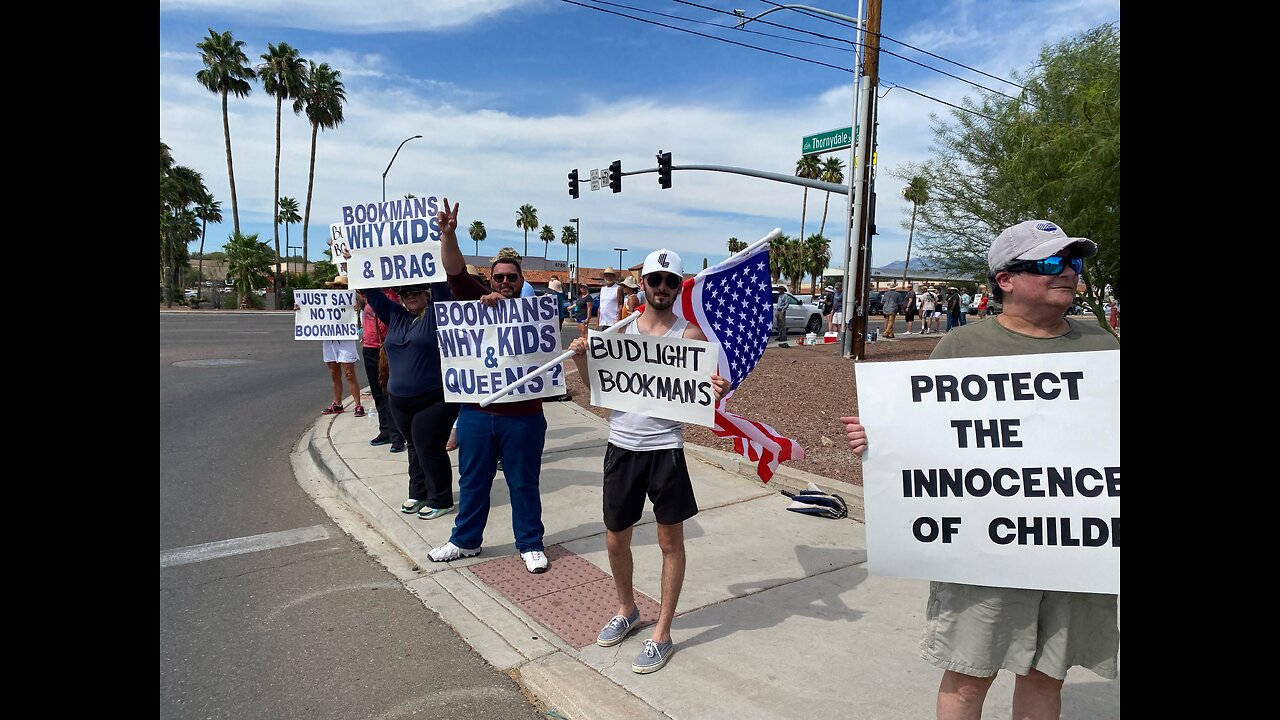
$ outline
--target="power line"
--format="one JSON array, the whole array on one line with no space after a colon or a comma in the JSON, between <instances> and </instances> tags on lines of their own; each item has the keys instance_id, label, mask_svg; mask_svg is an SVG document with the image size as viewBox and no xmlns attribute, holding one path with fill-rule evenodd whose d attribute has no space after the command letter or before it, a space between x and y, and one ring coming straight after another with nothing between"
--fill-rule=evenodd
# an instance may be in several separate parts
<instances>
[{"instance_id":1,"label":"power line","mask_svg":"<svg viewBox=\"0 0 1280 720\"><path fill-rule=\"evenodd\" d=\"M962 111L968 112L991 121L1003 124L1008 124L1006 121L991 117L977 111L954 104L912 89L906 86L886 81L884 83L892 88L900 88L906 91L919 96Z\"/></svg>"},{"instance_id":2,"label":"power line","mask_svg":"<svg viewBox=\"0 0 1280 720\"><path fill-rule=\"evenodd\" d=\"M733 28L721 24L674 15L601 0L587 0L600 5L606 5L677 20L711 26L731 31ZM781 35L751 30L745 30L747 33L836 50L843 51L848 51L848 49L831 45L796 38L792 38ZM694 3L687 4L698 6Z\"/></svg>"}]
</instances>

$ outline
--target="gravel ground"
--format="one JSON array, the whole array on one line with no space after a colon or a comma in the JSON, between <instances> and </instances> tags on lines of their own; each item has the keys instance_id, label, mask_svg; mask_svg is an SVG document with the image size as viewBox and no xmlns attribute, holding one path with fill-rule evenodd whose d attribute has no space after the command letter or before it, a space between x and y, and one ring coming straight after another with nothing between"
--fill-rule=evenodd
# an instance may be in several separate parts
<instances>
[{"instance_id":1,"label":"gravel ground","mask_svg":"<svg viewBox=\"0 0 1280 720\"><path fill-rule=\"evenodd\" d=\"M807 452L804 460L787 462L783 465L856 485L862 485L861 467L846 444L839 416L856 413L857 403L852 361L841 358L837 344L806 346L793 344L791 348L768 348L759 363L728 403L731 410L748 418L769 424L781 433L798 441ZM929 335L866 343L866 362L877 362L927 359L941 336ZM685 442L733 452L732 441L716 437L707 427L685 425ZM590 405L589 396L576 373L570 373L567 378L574 403L606 419L610 411ZM801 338L793 336L792 342L797 344Z\"/></svg>"}]
</instances>

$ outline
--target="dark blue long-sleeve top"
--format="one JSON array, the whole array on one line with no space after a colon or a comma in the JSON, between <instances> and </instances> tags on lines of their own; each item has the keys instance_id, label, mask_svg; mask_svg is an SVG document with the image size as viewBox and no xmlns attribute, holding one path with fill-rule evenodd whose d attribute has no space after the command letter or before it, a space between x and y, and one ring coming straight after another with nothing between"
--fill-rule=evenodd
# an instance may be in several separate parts
<instances>
[{"instance_id":1,"label":"dark blue long-sleeve top","mask_svg":"<svg viewBox=\"0 0 1280 720\"><path fill-rule=\"evenodd\" d=\"M384 343L390 368L390 377L387 390L392 395L400 397L414 397L440 390L443 386L435 318L429 303L425 315L420 318L410 313L379 290L365 292L365 298L375 313L388 327ZM447 282L431 283L432 301L452 300L452 296Z\"/></svg>"}]
</instances>

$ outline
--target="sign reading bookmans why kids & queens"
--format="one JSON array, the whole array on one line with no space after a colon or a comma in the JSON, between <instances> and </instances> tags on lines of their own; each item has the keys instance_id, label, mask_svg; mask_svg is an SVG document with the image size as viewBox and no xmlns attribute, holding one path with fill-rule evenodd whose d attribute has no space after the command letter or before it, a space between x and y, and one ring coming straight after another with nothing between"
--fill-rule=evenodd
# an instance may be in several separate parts
<instances>
[{"instance_id":1,"label":"sign reading bookmans why kids & queens","mask_svg":"<svg viewBox=\"0 0 1280 720\"><path fill-rule=\"evenodd\" d=\"M423 198L410 198L342 207L342 223L331 225L331 243L335 245L344 242L350 253L348 264L349 285L352 290L445 281L446 275L440 260L440 231L437 215L440 205L436 195Z\"/></svg>"},{"instance_id":2,"label":"sign reading bookmans why kids & queens","mask_svg":"<svg viewBox=\"0 0 1280 720\"><path fill-rule=\"evenodd\" d=\"M1090 352L855 364L860 415L869 443L863 464L868 570L874 574L993 586L1116 594L1120 592L1120 353L1116 351Z\"/></svg>"},{"instance_id":3,"label":"sign reading bookmans why kids & queens","mask_svg":"<svg viewBox=\"0 0 1280 720\"><path fill-rule=\"evenodd\" d=\"M295 290L294 297L298 308L295 312L295 322L294 335L296 340L354 340L359 338L360 327L354 306L354 292L350 290Z\"/></svg>"},{"instance_id":4,"label":"sign reading bookmans why kids & queens","mask_svg":"<svg viewBox=\"0 0 1280 720\"><path fill-rule=\"evenodd\" d=\"M717 369L719 347L713 343L669 337L588 331L588 364L590 375L591 403L596 406L711 427L714 423L715 391L710 379Z\"/></svg>"},{"instance_id":5,"label":"sign reading bookmans why kids & queens","mask_svg":"<svg viewBox=\"0 0 1280 720\"><path fill-rule=\"evenodd\" d=\"M434 303L432 310L435 314L446 402L477 403L562 354L557 300L554 295L504 299L492 307L478 301L451 301ZM565 386L563 368L559 364L494 402L500 403L563 395Z\"/></svg>"}]
</instances>

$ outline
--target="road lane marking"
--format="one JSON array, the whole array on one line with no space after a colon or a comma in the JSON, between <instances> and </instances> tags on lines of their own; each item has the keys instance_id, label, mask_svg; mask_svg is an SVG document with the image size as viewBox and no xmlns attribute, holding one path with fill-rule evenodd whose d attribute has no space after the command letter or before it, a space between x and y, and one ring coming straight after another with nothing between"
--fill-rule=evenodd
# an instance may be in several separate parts
<instances>
[{"instance_id":1,"label":"road lane marking","mask_svg":"<svg viewBox=\"0 0 1280 720\"><path fill-rule=\"evenodd\" d=\"M225 557L256 552L329 539L332 535L326 527L319 525L309 527L217 541L168 550L160 553L160 567L165 568L205 561Z\"/></svg>"}]
</instances>

